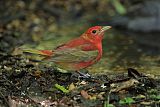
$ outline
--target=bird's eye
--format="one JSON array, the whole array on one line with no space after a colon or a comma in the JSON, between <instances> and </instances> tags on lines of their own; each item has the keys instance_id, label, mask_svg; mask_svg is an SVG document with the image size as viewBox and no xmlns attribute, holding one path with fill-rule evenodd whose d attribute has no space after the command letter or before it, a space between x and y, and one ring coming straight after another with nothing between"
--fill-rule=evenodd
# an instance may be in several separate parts
<instances>
[{"instance_id":1,"label":"bird's eye","mask_svg":"<svg viewBox=\"0 0 160 107\"><path fill-rule=\"evenodd\" d=\"M93 30L92 33L94 34L98 31L95 30Z\"/></svg>"}]
</instances>

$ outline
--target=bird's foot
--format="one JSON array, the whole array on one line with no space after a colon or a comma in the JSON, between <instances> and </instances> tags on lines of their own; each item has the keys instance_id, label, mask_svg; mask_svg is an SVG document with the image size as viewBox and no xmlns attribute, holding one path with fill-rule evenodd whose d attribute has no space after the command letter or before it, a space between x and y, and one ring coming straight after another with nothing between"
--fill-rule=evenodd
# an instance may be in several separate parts
<instances>
[{"instance_id":1,"label":"bird's foot","mask_svg":"<svg viewBox=\"0 0 160 107\"><path fill-rule=\"evenodd\" d=\"M90 79L95 78L90 75L91 74L85 73L83 73L79 71L75 71L77 72L72 73L71 78L86 79Z\"/></svg>"},{"instance_id":2,"label":"bird's foot","mask_svg":"<svg viewBox=\"0 0 160 107\"><path fill-rule=\"evenodd\" d=\"M80 75L79 76L78 78L85 78L86 79L91 78L91 75L87 73L86 74L79 71L76 72Z\"/></svg>"},{"instance_id":3,"label":"bird's foot","mask_svg":"<svg viewBox=\"0 0 160 107\"><path fill-rule=\"evenodd\" d=\"M88 74L82 74L84 75L80 74L79 77L80 78L85 78L86 79L91 78L91 75L87 73Z\"/></svg>"}]
</instances>

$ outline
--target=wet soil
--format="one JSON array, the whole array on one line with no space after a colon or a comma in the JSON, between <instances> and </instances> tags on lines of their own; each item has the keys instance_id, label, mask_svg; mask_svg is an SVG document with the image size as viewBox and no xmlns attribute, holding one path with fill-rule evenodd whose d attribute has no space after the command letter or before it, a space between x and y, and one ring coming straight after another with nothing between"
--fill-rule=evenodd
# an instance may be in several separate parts
<instances>
[{"instance_id":1,"label":"wet soil","mask_svg":"<svg viewBox=\"0 0 160 107\"><path fill-rule=\"evenodd\" d=\"M126 105L131 106L159 106L160 79L158 77L151 75L142 74L134 69L130 68L125 71L129 73L124 73L113 75L94 75L90 78L84 78L77 76L79 75L74 75L70 73L61 73L52 67L46 67L45 65L37 64L26 59L21 56L1 55L0 58L0 70L1 68L0 77L0 102L1 106L28 106L26 105L35 106L54 106L52 107L60 106L71 107L69 106L76 107L85 107L87 106L92 107L94 106L99 107L106 106L113 104L112 106L122 106ZM60 88L59 88L54 84L57 84L62 87L69 91L64 91ZM132 99L130 103L128 100L129 98Z\"/></svg>"}]
</instances>

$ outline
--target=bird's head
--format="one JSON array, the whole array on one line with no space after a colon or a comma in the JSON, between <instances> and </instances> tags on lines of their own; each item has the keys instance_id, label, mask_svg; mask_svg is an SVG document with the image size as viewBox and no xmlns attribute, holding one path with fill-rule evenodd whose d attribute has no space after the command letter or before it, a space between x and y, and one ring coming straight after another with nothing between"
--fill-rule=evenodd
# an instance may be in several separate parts
<instances>
[{"instance_id":1,"label":"bird's head","mask_svg":"<svg viewBox=\"0 0 160 107\"><path fill-rule=\"evenodd\" d=\"M96 43L101 42L102 38L103 40L104 33L105 31L111 28L111 26L95 26L90 28L81 36L84 38L84 39L92 43Z\"/></svg>"}]
</instances>

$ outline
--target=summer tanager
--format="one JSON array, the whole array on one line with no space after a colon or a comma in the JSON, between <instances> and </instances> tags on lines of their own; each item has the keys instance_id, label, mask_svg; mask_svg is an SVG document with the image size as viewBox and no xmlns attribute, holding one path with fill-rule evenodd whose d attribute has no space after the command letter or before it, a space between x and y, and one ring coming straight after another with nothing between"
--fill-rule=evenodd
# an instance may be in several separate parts
<instances>
[{"instance_id":1,"label":"summer tanager","mask_svg":"<svg viewBox=\"0 0 160 107\"><path fill-rule=\"evenodd\" d=\"M104 34L105 31L111 28L111 26L95 26L90 28L79 37L72 40L59 46L55 49L51 50L40 50L28 49L24 49L24 52L36 54L41 55L45 57L45 60L53 62L57 65L67 70L78 71L81 69L85 68L95 63L101 59L102 55L102 41Z\"/></svg>"}]
</instances>

